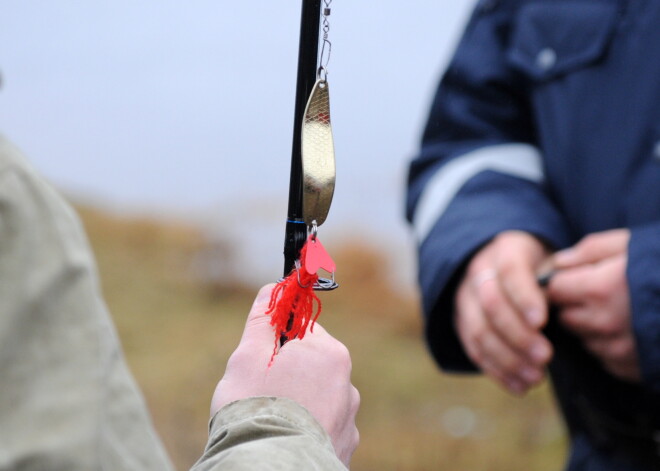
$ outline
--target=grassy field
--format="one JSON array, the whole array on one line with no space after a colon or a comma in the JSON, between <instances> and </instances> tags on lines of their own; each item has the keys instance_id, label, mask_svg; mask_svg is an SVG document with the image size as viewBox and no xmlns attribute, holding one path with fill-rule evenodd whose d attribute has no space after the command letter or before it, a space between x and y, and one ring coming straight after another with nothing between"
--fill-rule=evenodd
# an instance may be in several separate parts
<instances>
[{"instance_id":1,"label":"grassy field","mask_svg":"<svg viewBox=\"0 0 660 471\"><path fill-rule=\"evenodd\" d=\"M446 376L438 371L428 356L422 340L417 304L414 296L395 295L383 274L382 257L357 240L329 249L341 269L340 290L322 295L324 310L320 322L351 349L353 360L353 381L363 395L358 420L362 440L352 462L351 470L414 471L431 470L476 471L561 470L565 453L565 434L545 384L522 399L510 397L489 382L477 377ZM178 470L188 469L201 453L206 440L209 401L217 380L222 376L226 360L237 343L256 288L237 285L228 280L212 282L200 278L194 268L202 255L211 253L201 232L176 222L121 218L87 208L79 208L97 258L104 292L122 340L128 362L147 399L156 426Z\"/></svg>"}]
</instances>

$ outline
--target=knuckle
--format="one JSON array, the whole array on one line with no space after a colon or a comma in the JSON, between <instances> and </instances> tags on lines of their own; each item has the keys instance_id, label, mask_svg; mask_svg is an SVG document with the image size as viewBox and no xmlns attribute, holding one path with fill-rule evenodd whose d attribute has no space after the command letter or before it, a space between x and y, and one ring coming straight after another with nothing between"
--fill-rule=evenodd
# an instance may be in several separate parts
<instances>
[{"instance_id":1,"label":"knuckle","mask_svg":"<svg viewBox=\"0 0 660 471\"><path fill-rule=\"evenodd\" d=\"M355 386L350 386L352 387L351 391L352 401L352 407L351 409L354 415L356 414L361 404L361 395L359 391Z\"/></svg>"},{"instance_id":2,"label":"knuckle","mask_svg":"<svg viewBox=\"0 0 660 471\"><path fill-rule=\"evenodd\" d=\"M228 360L228 367L233 366L239 368L243 368L244 365L249 365L251 361L254 356L249 349L239 347L231 354Z\"/></svg>"},{"instance_id":3,"label":"knuckle","mask_svg":"<svg viewBox=\"0 0 660 471\"><path fill-rule=\"evenodd\" d=\"M352 366L352 361L349 349L345 345L339 341L335 339L331 346L328 350L330 354L329 357L331 357L334 363L343 370L351 372Z\"/></svg>"}]
</instances>

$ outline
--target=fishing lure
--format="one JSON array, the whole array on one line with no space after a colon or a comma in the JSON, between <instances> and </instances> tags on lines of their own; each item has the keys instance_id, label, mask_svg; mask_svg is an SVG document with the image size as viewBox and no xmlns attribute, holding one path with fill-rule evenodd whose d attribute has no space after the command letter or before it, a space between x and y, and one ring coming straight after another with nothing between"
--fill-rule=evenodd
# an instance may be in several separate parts
<instances>
[{"instance_id":1,"label":"fishing lure","mask_svg":"<svg viewBox=\"0 0 660 471\"><path fill-rule=\"evenodd\" d=\"M303 24L301 30L301 45L298 82L297 100L301 100L301 94L306 97L306 103L301 115L296 109L289 202L289 213L285 243L285 275L273 290L267 314L271 316L271 323L275 328L275 346L271 363L281 345L294 338L302 339L309 327L310 331L321 312L321 302L315 292L333 290L339 286L335 281L335 265L318 238L318 229L326 220L334 193L336 174L335 155L330 113L330 104L327 66L331 50L331 44L328 38L331 0L323 0L322 18L323 32L319 64L318 58L318 15L321 11L320 0L309 14L309 2L303 1ZM304 69L308 68L304 58L313 55L313 73L315 77L311 91L304 90L305 84L311 82ZM312 54L306 54L302 47L307 43L306 35L314 39ZM331 278L322 278L317 274L320 268L331 274Z\"/></svg>"}]
</instances>

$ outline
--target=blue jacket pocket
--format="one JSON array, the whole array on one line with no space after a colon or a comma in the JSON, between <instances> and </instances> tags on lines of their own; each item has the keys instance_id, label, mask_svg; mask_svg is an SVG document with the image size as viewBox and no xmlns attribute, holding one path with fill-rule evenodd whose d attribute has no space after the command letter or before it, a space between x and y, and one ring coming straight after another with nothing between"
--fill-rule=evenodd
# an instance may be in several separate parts
<instances>
[{"instance_id":1,"label":"blue jacket pocket","mask_svg":"<svg viewBox=\"0 0 660 471\"><path fill-rule=\"evenodd\" d=\"M552 79L570 72L596 63L605 56L619 20L621 6L618 0L568 0L552 0L527 2L520 8L515 21L507 57L510 64L535 80L543 81Z\"/></svg>"}]
</instances>

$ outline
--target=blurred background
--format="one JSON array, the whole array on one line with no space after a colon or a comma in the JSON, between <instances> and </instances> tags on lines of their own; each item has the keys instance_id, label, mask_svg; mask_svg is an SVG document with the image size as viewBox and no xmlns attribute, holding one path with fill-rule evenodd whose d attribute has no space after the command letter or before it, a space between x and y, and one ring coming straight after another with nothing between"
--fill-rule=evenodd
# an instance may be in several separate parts
<instances>
[{"instance_id":1,"label":"blurred background","mask_svg":"<svg viewBox=\"0 0 660 471\"><path fill-rule=\"evenodd\" d=\"M34 165L74 203L81 214L98 260L104 291L134 373L145 394L158 429L179 470L189 468L204 448L210 395L239 336L256 288L280 277L287 199L301 1L263 2L120 0L96 2L24 0L4 3L0 20L0 130L29 156ZM337 165L337 185L332 209L319 234L338 266L339 291L323 295L323 324L353 351L354 381L363 398L358 424L362 439L352 465L353 470L559 470L565 453L565 436L546 385L522 399L512 398L481 378L442 375L424 351L415 285L414 244L402 217L407 161L414 155L433 91L475 1L377 2L334 0L330 20L331 59L328 69Z\"/></svg>"}]
</instances>

